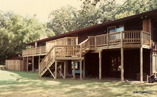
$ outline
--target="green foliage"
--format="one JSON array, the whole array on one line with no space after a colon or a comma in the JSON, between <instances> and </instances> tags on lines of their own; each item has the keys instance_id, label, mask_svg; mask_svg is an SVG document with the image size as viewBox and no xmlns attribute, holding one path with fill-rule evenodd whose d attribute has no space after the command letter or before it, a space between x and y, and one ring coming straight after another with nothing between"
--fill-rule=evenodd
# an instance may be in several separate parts
<instances>
[{"instance_id":1,"label":"green foliage","mask_svg":"<svg viewBox=\"0 0 157 97\"><path fill-rule=\"evenodd\" d=\"M14 54L21 54L21 51L26 48L25 42L26 43L37 40L39 36L45 34L46 36L46 25L41 24L35 17L24 17L11 13L10 12L6 13L1 12L0 15L0 53L1 51L0 56L1 57L0 61L5 59L8 58Z\"/></svg>"},{"instance_id":2,"label":"green foliage","mask_svg":"<svg viewBox=\"0 0 157 97\"><path fill-rule=\"evenodd\" d=\"M125 0L123 4L117 4L116 1L118 0L79 0L82 1L82 5L83 4L80 10L78 10L70 6L68 7L64 7L60 9L53 11L50 14L50 20L48 23L48 28L53 30L53 31L56 35L71 31L79 29L90 26L108 21L109 21L125 17L133 15L152 10L157 9L157 4L156 0Z\"/></svg>"},{"instance_id":3,"label":"green foliage","mask_svg":"<svg viewBox=\"0 0 157 97\"><path fill-rule=\"evenodd\" d=\"M51 12L49 17L50 21L49 23L48 21L48 28L51 28L52 30L55 34L56 35L70 31L77 29L76 28L76 27L71 25L75 24L75 21L74 23L76 16L77 18L77 13L76 9L70 6L67 7L62 7L62 8Z\"/></svg>"}]
</instances>

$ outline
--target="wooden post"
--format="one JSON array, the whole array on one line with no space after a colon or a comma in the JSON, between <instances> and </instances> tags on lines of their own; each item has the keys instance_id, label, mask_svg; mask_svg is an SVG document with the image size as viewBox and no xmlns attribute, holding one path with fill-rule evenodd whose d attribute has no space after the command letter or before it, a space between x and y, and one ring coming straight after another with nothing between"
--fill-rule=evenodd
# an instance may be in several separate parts
<instances>
[{"instance_id":1,"label":"wooden post","mask_svg":"<svg viewBox=\"0 0 157 97\"><path fill-rule=\"evenodd\" d=\"M123 32L121 32L121 46L123 49Z\"/></svg>"},{"instance_id":2,"label":"wooden post","mask_svg":"<svg viewBox=\"0 0 157 97\"><path fill-rule=\"evenodd\" d=\"M28 61L28 56L27 58L27 70L26 70L28 73L28 66L29 62Z\"/></svg>"},{"instance_id":3,"label":"wooden post","mask_svg":"<svg viewBox=\"0 0 157 97\"><path fill-rule=\"evenodd\" d=\"M38 69L40 75L40 57L39 55L38 64L38 68L39 70Z\"/></svg>"},{"instance_id":4,"label":"wooden post","mask_svg":"<svg viewBox=\"0 0 157 97\"><path fill-rule=\"evenodd\" d=\"M60 67L60 78L62 75L61 76L62 73L62 66L63 64L61 62Z\"/></svg>"},{"instance_id":5,"label":"wooden post","mask_svg":"<svg viewBox=\"0 0 157 97\"><path fill-rule=\"evenodd\" d=\"M109 34L107 32L107 40L106 38L107 42L107 48L109 48Z\"/></svg>"},{"instance_id":6,"label":"wooden post","mask_svg":"<svg viewBox=\"0 0 157 97\"><path fill-rule=\"evenodd\" d=\"M73 79L75 79L75 63L74 60L72 66L73 64Z\"/></svg>"},{"instance_id":7,"label":"wooden post","mask_svg":"<svg viewBox=\"0 0 157 97\"><path fill-rule=\"evenodd\" d=\"M124 48L121 48L121 81L124 81Z\"/></svg>"},{"instance_id":8,"label":"wooden post","mask_svg":"<svg viewBox=\"0 0 157 97\"><path fill-rule=\"evenodd\" d=\"M55 61L55 79L57 79L57 61Z\"/></svg>"},{"instance_id":9,"label":"wooden post","mask_svg":"<svg viewBox=\"0 0 157 97\"><path fill-rule=\"evenodd\" d=\"M143 82L143 48L141 46L140 51L140 82Z\"/></svg>"},{"instance_id":10,"label":"wooden post","mask_svg":"<svg viewBox=\"0 0 157 97\"><path fill-rule=\"evenodd\" d=\"M80 78L82 81L82 60L80 60Z\"/></svg>"},{"instance_id":11,"label":"wooden post","mask_svg":"<svg viewBox=\"0 0 157 97\"><path fill-rule=\"evenodd\" d=\"M96 41L96 37L94 37L95 39L95 49L97 46Z\"/></svg>"},{"instance_id":12,"label":"wooden post","mask_svg":"<svg viewBox=\"0 0 157 97\"><path fill-rule=\"evenodd\" d=\"M32 56L32 71L34 71L34 56Z\"/></svg>"},{"instance_id":13,"label":"wooden post","mask_svg":"<svg viewBox=\"0 0 157 97\"><path fill-rule=\"evenodd\" d=\"M65 60L64 65L64 80L66 77L66 65L67 65Z\"/></svg>"},{"instance_id":14,"label":"wooden post","mask_svg":"<svg viewBox=\"0 0 157 97\"><path fill-rule=\"evenodd\" d=\"M101 52L103 51L100 51L99 54L99 79L102 79L102 56Z\"/></svg>"},{"instance_id":15,"label":"wooden post","mask_svg":"<svg viewBox=\"0 0 157 97\"><path fill-rule=\"evenodd\" d=\"M85 60L84 58L83 65L83 79L85 79Z\"/></svg>"}]
</instances>

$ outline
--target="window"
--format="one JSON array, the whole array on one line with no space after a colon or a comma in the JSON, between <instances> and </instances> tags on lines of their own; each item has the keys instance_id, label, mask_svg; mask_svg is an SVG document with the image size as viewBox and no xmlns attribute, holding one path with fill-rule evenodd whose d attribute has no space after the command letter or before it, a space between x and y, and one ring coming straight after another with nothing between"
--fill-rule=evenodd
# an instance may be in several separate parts
<instances>
[{"instance_id":1,"label":"window","mask_svg":"<svg viewBox=\"0 0 157 97\"><path fill-rule=\"evenodd\" d=\"M116 28L116 32L120 32L124 31L124 26L119 26L121 27Z\"/></svg>"},{"instance_id":2,"label":"window","mask_svg":"<svg viewBox=\"0 0 157 97\"><path fill-rule=\"evenodd\" d=\"M120 26L118 27L112 26L114 27L108 27L108 33L111 33L124 31L124 26Z\"/></svg>"},{"instance_id":3,"label":"window","mask_svg":"<svg viewBox=\"0 0 157 97\"><path fill-rule=\"evenodd\" d=\"M108 33L112 33L116 32L116 27L114 25L113 27L109 27L108 29Z\"/></svg>"},{"instance_id":4,"label":"window","mask_svg":"<svg viewBox=\"0 0 157 97\"><path fill-rule=\"evenodd\" d=\"M112 63L111 67L111 71L121 71L121 59L118 55L117 57L112 57L111 60L111 65Z\"/></svg>"},{"instance_id":5,"label":"window","mask_svg":"<svg viewBox=\"0 0 157 97\"><path fill-rule=\"evenodd\" d=\"M71 67L73 70L73 65L76 65L75 66L75 68L76 70L80 68L78 68L78 63L76 61L75 64L72 62L71 65L72 63Z\"/></svg>"}]
</instances>

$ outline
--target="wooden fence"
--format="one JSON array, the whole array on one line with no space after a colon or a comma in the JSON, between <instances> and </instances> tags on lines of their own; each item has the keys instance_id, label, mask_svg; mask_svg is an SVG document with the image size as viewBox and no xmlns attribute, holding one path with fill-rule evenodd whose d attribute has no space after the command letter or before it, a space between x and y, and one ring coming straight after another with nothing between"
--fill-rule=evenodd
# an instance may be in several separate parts
<instances>
[{"instance_id":1,"label":"wooden fence","mask_svg":"<svg viewBox=\"0 0 157 97\"><path fill-rule=\"evenodd\" d=\"M24 71L24 67L23 60L6 60L5 63L5 68L8 70L23 71Z\"/></svg>"}]
</instances>

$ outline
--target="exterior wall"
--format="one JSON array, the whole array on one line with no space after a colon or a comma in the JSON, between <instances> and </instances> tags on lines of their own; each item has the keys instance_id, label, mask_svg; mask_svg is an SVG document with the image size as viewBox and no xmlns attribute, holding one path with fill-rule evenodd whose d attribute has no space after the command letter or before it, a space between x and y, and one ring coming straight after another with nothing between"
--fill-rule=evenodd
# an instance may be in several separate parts
<instances>
[{"instance_id":1,"label":"exterior wall","mask_svg":"<svg viewBox=\"0 0 157 97\"><path fill-rule=\"evenodd\" d=\"M152 21L152 38L153 42L157 42L157 22Z\"/></svg>"},{"instance_id":2,"label":"exterior wall","mask_svg":"<svg viewBox=\"0 0 157 97\"><path fill-rule=\"evenodd\" d=\"M129 49L124 49L124 78L126 79L130 79L139 80L140 66L140 49L133 49L127 50ZM113 59L117 58L115 59L118 61L115 61L120 67L121 63L122 62L117 60L119 58L120 61L121 54L120 56L120 49L115 49L117 50L104 50L102 53L102 77L109 77L116 78L120 78L121 72L120 70L113 70L113 65L112 67L113 61ZM98 77L99 73L99 62L98 53L90 53L86 55L86 71L87 71L89 76L92 75L91 77ZM150 71L150 65L149 67L150 61L150 57L149 59L150 51L151 50L145 49L144 48L143 56L144 54L143 60L144 62L143 66L144 80L146 80L146 75L149 75Z\"/></svg>"},{"instance_id":3,"label":"exterior wall","mask_svg":"<svg viewBox=\"0 0 157 97\"><path fill-rule=\"evenodd\" d=\"M124 25L124 29L127 30L142 30L142 20L138 20L134 21L130 21L125 23Z\"/></svg>"}]
</instances>

